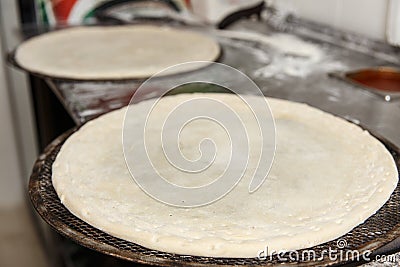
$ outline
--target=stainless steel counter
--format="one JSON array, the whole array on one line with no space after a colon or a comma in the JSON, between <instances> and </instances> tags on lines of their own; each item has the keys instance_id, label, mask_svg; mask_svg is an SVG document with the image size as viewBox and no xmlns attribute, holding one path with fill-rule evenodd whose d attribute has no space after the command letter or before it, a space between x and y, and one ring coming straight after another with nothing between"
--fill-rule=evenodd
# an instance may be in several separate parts
<instances>
[{"instance_id":1,"label":"stainless steel counter","mask_svg":"<svg viewBox=\"0 0 400 267\"><path fill-rule=\"evenodd\" d=\"M323 51L323 58L305 75L294 75L278 73L275 75L263 76L261 68L270 65L283 57L277 57L277 50L262 43L225 37L217 37L223 48L223 54L219 62L232 66L242 71L255 81L265 95L280 98L306 103L345 118L359 122L372 131L380 134L400 146L400 137L397 133L397 126L400 121L400 104L398 100L387 101L383 98L351 84L330 76L329 73L345 71L374 66L400 66L400 53L386 45L363 40L363 46L354 44L351 39L338 41L328 40L324 34L309 30L305 34L300 27L288 31L316 45ZM142 81L122 82L62 82L48 79L47 81L77 124L81 124L90 119L106 112L126 105L134 92ZM243 31L253 31L269 35L281 33L265 23L248 20L235 24L232 29ZM379 47L384 52L374 53L374 45ZM293 27L297 23L287 23ZM348 39L352 36L347 34ZM153 91L151 96L155 96Z\"/></svg>"}]
</instances>

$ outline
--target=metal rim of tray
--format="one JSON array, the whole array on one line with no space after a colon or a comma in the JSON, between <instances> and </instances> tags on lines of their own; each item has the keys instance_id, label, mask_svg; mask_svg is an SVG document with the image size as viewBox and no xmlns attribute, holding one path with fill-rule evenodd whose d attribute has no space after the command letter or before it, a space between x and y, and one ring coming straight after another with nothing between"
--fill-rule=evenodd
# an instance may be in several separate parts
<instances>
[{"instance_id":1,"label":"metal rim of tray","mask_svg":"<svg viewBox=\"0 0 400 267\"><path fill-rule=\"evenodd\" d=\"M28 69L22 66L16 59L16 52L18 48L17 46L17 48L7 54L7 62L14 67L25 72L42 79L49 79L58 81L63 82L79 83L88 82L140 82L140 83L146 80L146 78L129 78L101 79L78 79L59 76L53 76L34 71Z\"/></svg>"},{"instance_id":2,"label":"metal rim of tray","mask_svg":"<svg viewBox=\"0 0 400 267\"><path fill-rule=\"evenodd\" d=\"M220 258L173 254L149 249L134 243L117 238L95 228L71 214L60 201L52 184L52 165L61 147L67 138L80 128L74 128L55 139L45 150L35 163L29 182L29 194L33 205L41 217L60 234L87 248L128 261L151 265L174 266L210 266L214 265L232 266L236 265L269 266L282 266L282 262L275 256L266 260L260 260L256 258ZM338 257L333 262L323 251L330 248L336 249L339 240L347 241L346 250L356 250L361 254L368 250L373 251L389 243L400 235L400 182L397 187L383 207L363 223L344 235L332 241L303 250L297 250L300 255L305 250L314 250L317 258L324 254L323 260L302 259L298 261L284 261L285 265L308 266L329 266L348 263L354 260L351 256L347 259ZM394 157L398 170L400 170L400 149L384 138L375 136L382 142ZM337 256L344 250L337 250Z\"/></svg>"}]
</instances>

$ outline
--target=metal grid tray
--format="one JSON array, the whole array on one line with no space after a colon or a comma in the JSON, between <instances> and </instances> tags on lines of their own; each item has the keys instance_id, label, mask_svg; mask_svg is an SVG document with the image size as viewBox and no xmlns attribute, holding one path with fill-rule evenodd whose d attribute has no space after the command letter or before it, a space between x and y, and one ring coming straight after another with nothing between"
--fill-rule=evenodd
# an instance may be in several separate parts
<instances>
[{"instance_id":1,"label":"metal grid tray","mask_svg":"<svg viewBox=\"0 0 400 267\"><path fill-rule=\"evenodd\" d=\"M256 258L219 258L172 254L149 249L134 243L114 237L88 224L71 214L60 201L52 184L52 165L61 147L67 138L79 128L75 128L62 135L53 141L35 163L29 184L29 194L33 205L42 218L58 232L64 236L73 240L79 244L94 250L129 261L151 265L174 266L214 266L218 265L229 266L245 265L258 266L283 266L276 256L264 260L260 260ZM288 261L284 262L286 266L329 266L349 263L353 259L344 260L339 257L334 261L330 260L323 251L332 248L337 248L337 242L341 239L347 240L347 250L358 250L360 254L367 250L374 251L392 241L400 235L400 182L387 203L374 215L348 233L335 240L310 248L315 251L317 258L324 254L323 260L319 261L303 259L299 261ZM383 138L378 137L394 157L398 169L400 169L400 149ZM336 252L339 256L340 249ZM385 251L388 253L393 251Z\"/></svg>"}]
</instances>

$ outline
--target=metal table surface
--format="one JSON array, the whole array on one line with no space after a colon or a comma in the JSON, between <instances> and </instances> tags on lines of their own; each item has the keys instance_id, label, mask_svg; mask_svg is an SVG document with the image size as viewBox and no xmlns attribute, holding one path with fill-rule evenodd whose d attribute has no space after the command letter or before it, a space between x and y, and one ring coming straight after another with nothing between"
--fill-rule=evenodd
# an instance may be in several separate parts
<instances>
[{"instance_id":1,"label":"metal table surface","mask_svg":"<svg viewBox=\"0 0 400 267\"><path fill-rule=\"evenodd\" d=\"M323 33L301 31L300 26L289 32L317 45L324 53L324 58L314 66L311 72L301 76L295 76L284 73L266 77L262 75L262 68L275 63L282 58L276 56L276 50L261 43L222 37L218 37L223 50L223 54L219 62L229 65L242 71L255 81L266 96L281 98L306 103L339 116L359 122L372 131L380 134L400 146L400 137L397 133L397 126L400 121L400 101L394 99L387 101L383 98L359 87L331 76L329 73L346 71L375 66L385 66L400 67L400 53L395 49L366 39L362 40L365 44L357 46L350 40L339 40L331 36L329 41ZM142 81L106 82L71 82L46 79L47 82L63 104L75 122L79 125L96 116L121 107L127 104L134 92L140 85ZM256 31L268 35L280 33L268 24L247 20L236 24L231 28L243 31ZM386 52L376 53L376 46ZM351 35L347 34L347 38L351 38ZM157 92L152 92L152 96Z\"/></svg>"},{"instance_id":2,"label":"metal table surface","mask_svg":"<svg viewBox=\"0 0 400 267\"><path fill-rule=\"evenodd\" d=\"M282 53L277 49L262 42L228 37L221 37L218 33L212 32L221 44L223 50L223 54L219 62L229 65L240 70L249 76L261 89L264 95L305 103L360 124L366 128L386 138L400 147L400 136L397 131L400 123L400 100L395 98L385 98L355 85L332 76L331 73L340 73L367 67L388 66L400 68L400 51L383 43L369 40L359 36L314 24L291 17L283 19L271 16L261 22L249 19L240 21L233 25L230 30L261 33L270 36L282 33L293 35L312 43L323 52L322 58L315 62L304 64L300 61L309 59ZM134 92L140 85L142 81L108 82L71 82L45 79L73 119L78 125L107 112L127 105ZM282 61L291 63L294 59L297 63L293 67L301 69L296 72L280 71ZM146 97L155 97L158 92L150 92Z\"/></svg>"}]
</instances>

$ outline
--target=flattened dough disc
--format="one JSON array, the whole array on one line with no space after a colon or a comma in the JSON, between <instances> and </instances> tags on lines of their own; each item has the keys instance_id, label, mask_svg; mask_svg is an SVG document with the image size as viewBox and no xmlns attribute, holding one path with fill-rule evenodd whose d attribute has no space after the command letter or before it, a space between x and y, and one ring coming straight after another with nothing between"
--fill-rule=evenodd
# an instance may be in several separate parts
<instances>
[{"instance_id":1,"label":"flattened dough disc","mask_svg":"<svg viewBox=\"0 0 400 267\"><path fill-rule=\"evenodd\" d=\"M133 26L86 27L76 27L52 32L35 37L21 44L16 51L15 58L17 63L22 67L32 72L52 77L70 79L93 80L107 80L145 78L149 77L164 69L177 64L193 61L215 61L220 55L220 46L215 40L205 35L191 31L146 25L135 25ZM177 68L167 74L172 74L179 72L191 71L194 65L200 67L205 65L193 64L184 68Z\"/></svg>"},{"instance_id":2,"label":"flattened dough disc","mask_svg":"<svg viewBox=\"0 0 400 267\"><path fill-rule=\"evenodd\" d=\"M294 250L315 246L342 236L374 214L389 198L398 183L398 174L393 157L379 141L359 127L344 120L304 104L269 98L268 102L275 117L277 148L273 165L267 179L258 191L252 194L247 193L252 171L257 164L260 136L250 130L250 158L248 169L240 183L225 197L210 205L191 209L177 208L165 205L151 198L142 191L131 178L123 156L121 135L125 109L115 111L98 118L85 125L65 142L53 165L53 184L63 204L75 215L90 224L112 235L150 248L173 253L217 257L256 257L258 251L268 246L269 251ZM209 127L208 121L199 122L186 129L186 136L182 130L182 146L189 149L184 151L189 156L197 150L198 142L204 138L204 133L211 133L218 147L217 157L230 148L229 143L225 143L226 133ZM186 94L162 98L156 107L156 116L165 116L178 104L197 97L209 97L223 102L241 115L246 107L239 97L229 94ZM171 174L175 183L190 182L189 174L175 175L176 169L163 163L163 155L155 153L160 167L160 173ZM130 107L136 110L137 117L131 123L146 119L146 114L140 111L150 102L145 101ZM209 177L222 172L225 166L218 166L207 169ZM159 124L154 124L148 134L160 135ZM149 152L161 151L160 144L150 143ZM250 125L253 116L244 116L243 125Z\"/></svg>"}]
</instances>

